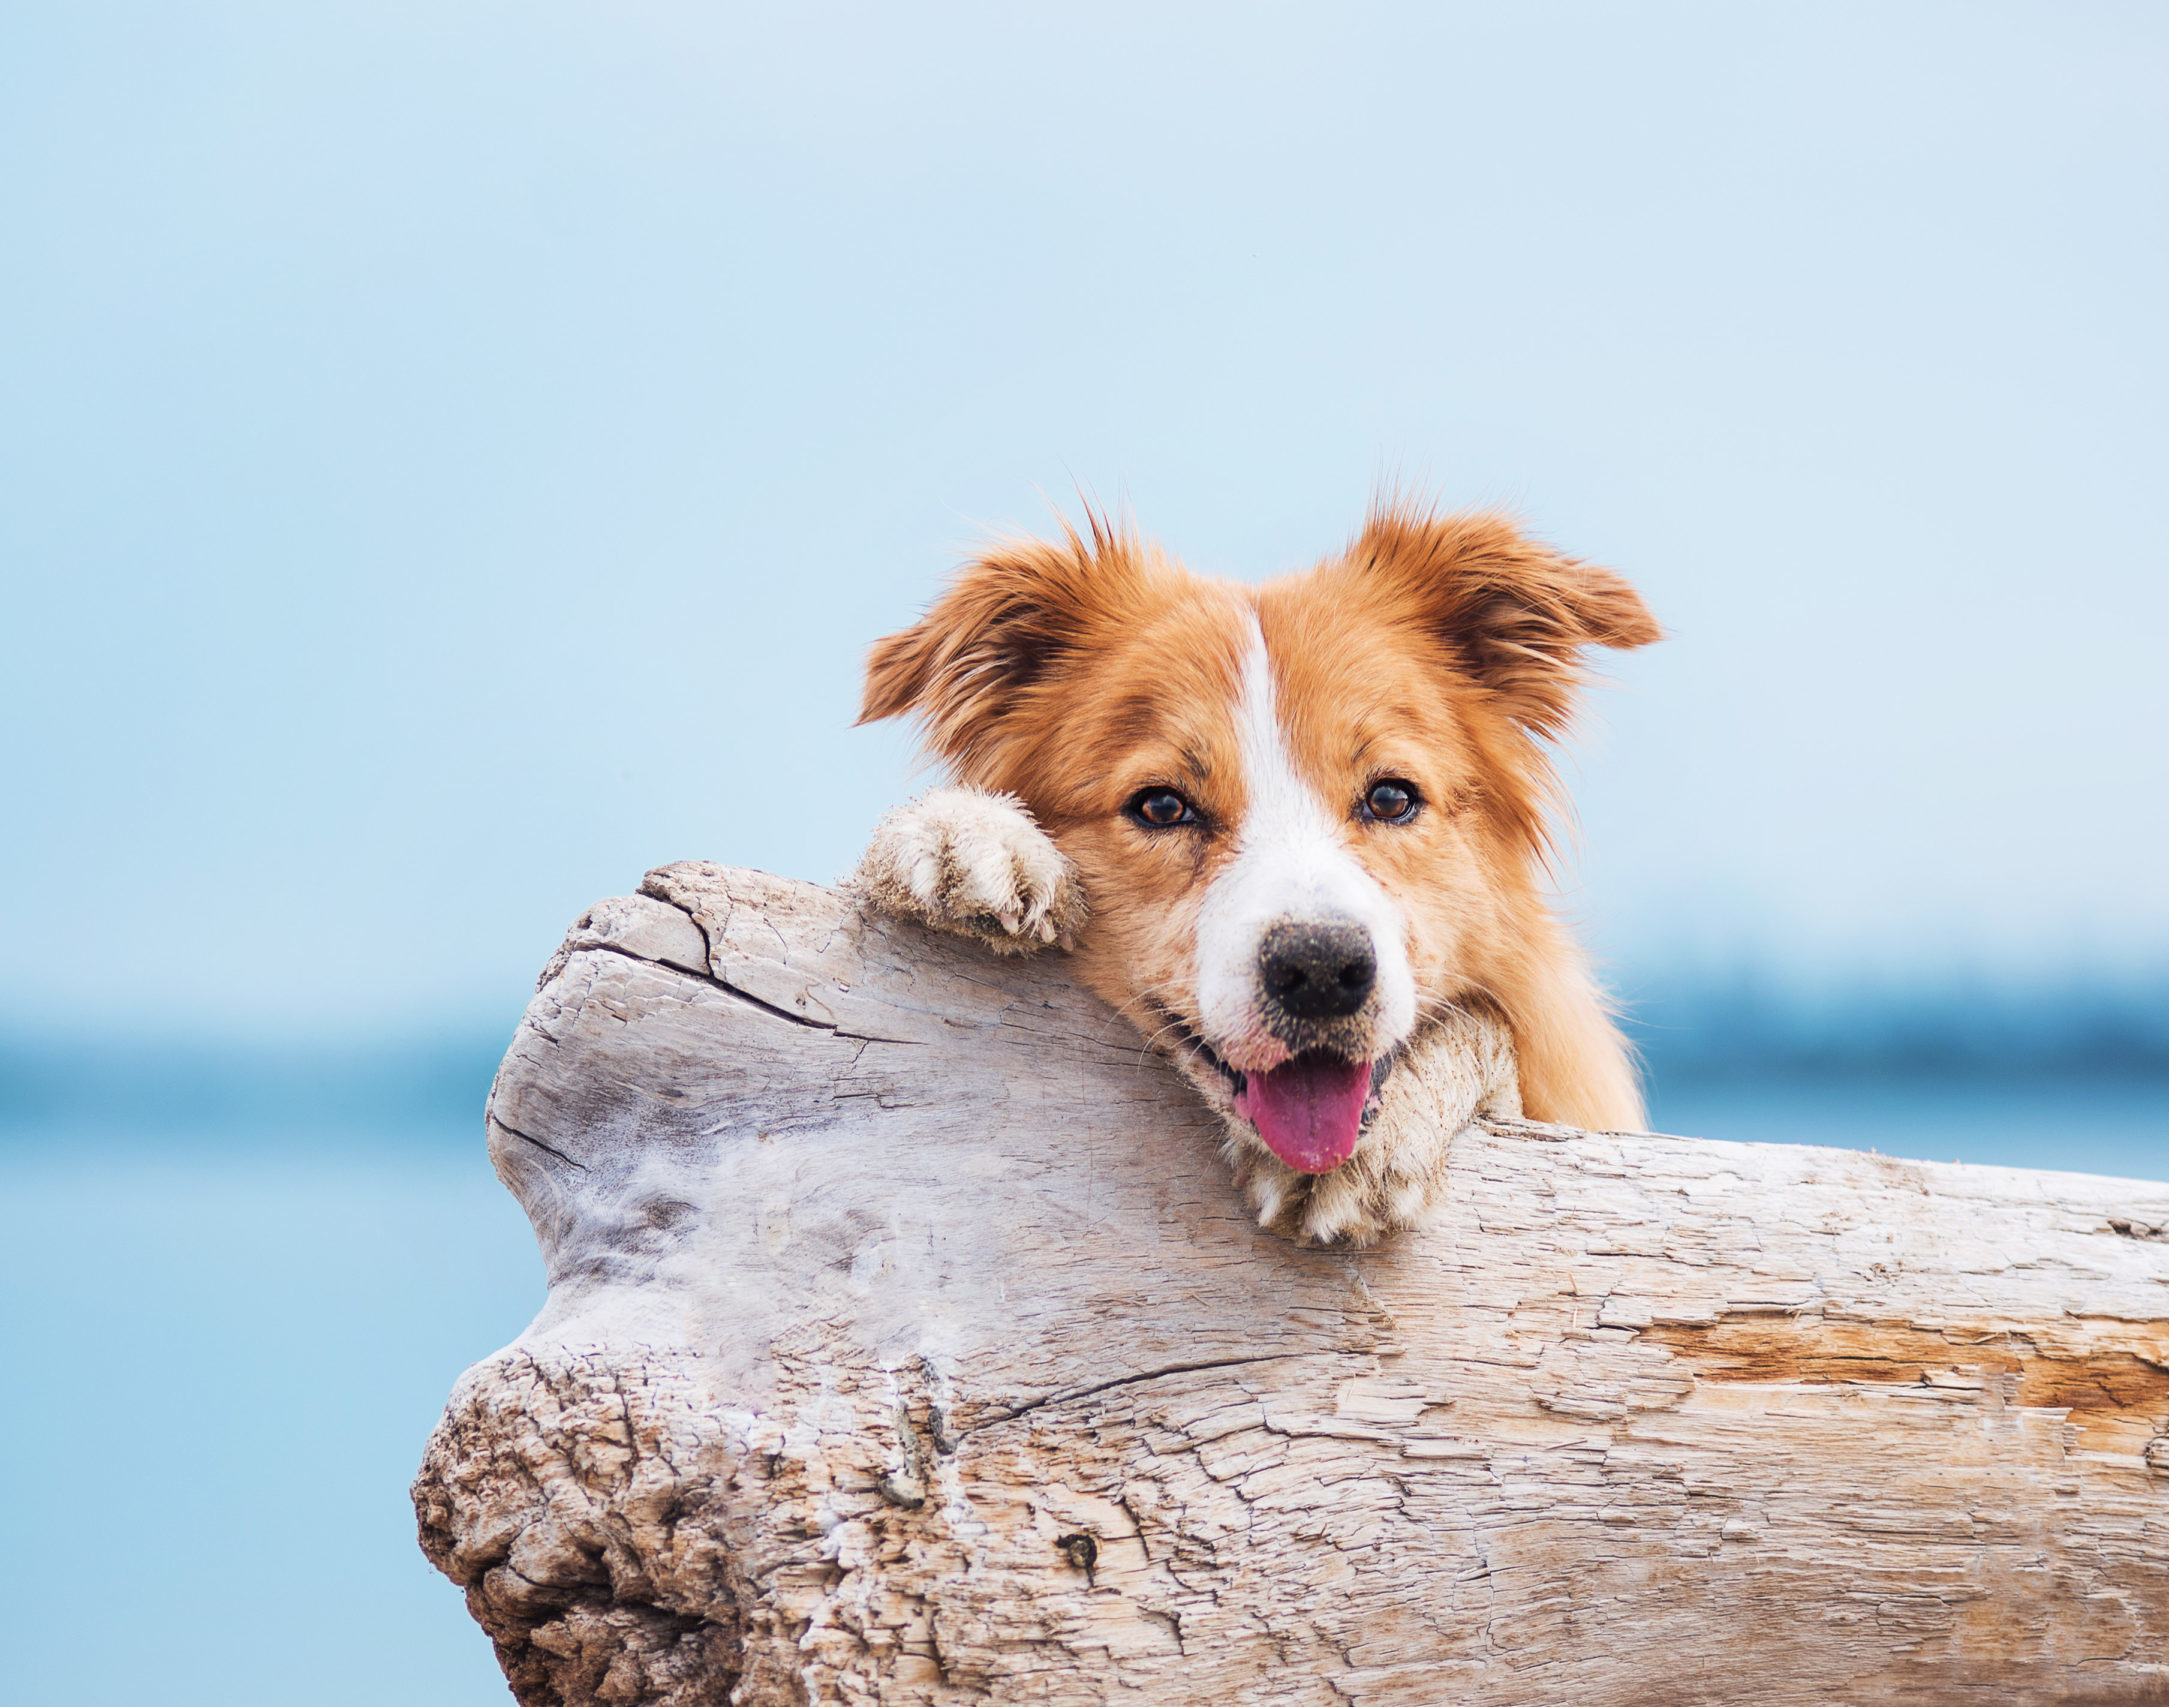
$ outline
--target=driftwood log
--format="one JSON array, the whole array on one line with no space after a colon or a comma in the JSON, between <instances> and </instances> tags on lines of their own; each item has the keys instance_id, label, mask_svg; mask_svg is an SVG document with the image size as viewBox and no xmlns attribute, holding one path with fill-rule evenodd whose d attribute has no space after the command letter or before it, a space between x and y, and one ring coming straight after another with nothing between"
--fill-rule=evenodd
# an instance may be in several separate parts
<instances>
[{"instance_id":1,"label":"driftwood log","mask_svg":"<svg viewBox=\"0 0 2169 1707\"><path fill-rule=\"evenodd\" d=\"M2169 1186L1823 1151L1489 1122L1458 1140L1454 1204L1437 1228L1367 1251L1297 1248L1245 1219L1204 1110L1052 956L1013 961L857 911L846 895L710 865L674 865L588 913L551 965L494 1087L488 1134L499 1171L533 1218L551 1279L548 1306L520 1340L461 1379L414 1488L424 1549L467 1594L522 1703L1812 1703L2169 1701Z\"/></svg>"}]
</instances>

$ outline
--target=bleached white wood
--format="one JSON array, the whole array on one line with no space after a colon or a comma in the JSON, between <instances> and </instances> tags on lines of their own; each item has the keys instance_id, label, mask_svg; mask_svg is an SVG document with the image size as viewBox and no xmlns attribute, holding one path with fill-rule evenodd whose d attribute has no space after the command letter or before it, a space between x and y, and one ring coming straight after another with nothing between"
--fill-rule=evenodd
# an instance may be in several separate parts
<instances>
[{"instance_id":1,"label":"bleached white wood","mask_svg":"<svg viewBox=\"0 0 2169 1707\"><path fill-rule=\"evenodd\" d=\"M492 1154L535 1222L552 1283L542 1316L456 1389L415 1487L425 1549L467 1592L524 1703L1663 1703L2120 1703L2169 1700L2169 1186L1498 1121L1463 1134L1441 1224L1368 1251L1303 1249L1251 1225L1217 1150L1217 1123L1052 956L1016 960L859 911L841 894L718 866L678 865L585 917L549 969L492 1094Z\"/></svg>"}]
</instances>

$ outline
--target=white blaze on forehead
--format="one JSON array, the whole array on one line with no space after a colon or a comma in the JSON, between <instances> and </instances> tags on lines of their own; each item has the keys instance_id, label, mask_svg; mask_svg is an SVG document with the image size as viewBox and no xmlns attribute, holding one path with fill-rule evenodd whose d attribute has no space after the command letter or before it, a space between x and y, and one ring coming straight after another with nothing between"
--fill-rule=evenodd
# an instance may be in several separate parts
<instances>
[{"instance_id":1,"label":"white blaze on forehead","mask_svg":"<svg viewBox=\"0 0 2169 1707\"><path fill-rule=\"evenodd\" d=\"M1346 920L1367 928L1376 953L1378 1018L1374 1054L1383 1053L1403 1040L1415 1022L1415 991L1401 910L1343 842L1349 803L1323 800L1297 773L1278 712L1271 667L1262 632L1253 617L1236 710L1238 744L1247 808L1235 835L1235 857L1207 887L1197 937L1199 1013L1205 1038L1232 1066L1269 1067L1287 1053L1263 1026L1259 952L1265 931L1284 921Z\"/></svg>"}]
</instances>

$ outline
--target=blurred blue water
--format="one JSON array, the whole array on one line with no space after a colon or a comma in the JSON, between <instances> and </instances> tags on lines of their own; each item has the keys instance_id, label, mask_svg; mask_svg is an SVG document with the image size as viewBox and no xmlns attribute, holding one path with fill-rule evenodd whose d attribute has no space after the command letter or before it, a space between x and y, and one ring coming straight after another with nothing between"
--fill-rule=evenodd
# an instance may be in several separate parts
<instances>
[{"instance_id":1,"label":"blurred blue water","mask_svg":"<svg viewBox=\"0 0 2169 1707\"><path fill-rule=\"evenodd\" d=\"M208 1068L163 1104L176 1118L153 1122L155 1072L107 1080L100 1118L0 1097L0 1362L12 1373L0 1421L0 1504L13 1545L0 1554L0 1636L11 1655L8 1700L94 1707L289 1707L464 1706L506 1699L489 1645L418 1552L406 1490L426 1438L459 1371L518 1334L542 1300L541 1271L525 1219L489 1172L474 1111L487 1061L352 1100L333 1119L304 1131L216 1088ZM1839 1143L1911 1156L2169 1177L2169 1074L2074 1072L2015 1074L1713 1069L1658 1071L1651 1106L1659 1129L1733 1139ZM363 1083L296 1066L282 1083ZM465 1111L427 1106L455 1092Z\"/></svg>"},{"instance_id":2,"label":"blurred blue water","mask_svg":"<svg viewBox=\"0 0 2169 1707\"><path fill-rule=\"evenodd\" d=\"M2098 1073L1955 1075L1893 1072L1771 1073L1728 1072L1657 1074L1651 1087L1650 1120L1656 1130L1688 1136L1867 1149L1901 1157L2081 1172L2151 1180L2169 1180L2169 1075Z\"/></svg>"},{"instance_id":3,"label":"blurred blue water","mask_svg":"<svg viewBox=\"0 0 2169 1707\"><path fill-rule=\"evenodd\" d=\"M542 1301L541 1268L524 1218L490 1173L473 1113L458 1121L312 1135L259 1129L233 1136L56 1125L0 1135L0 1361L10 1373L0 1424L0 1507L11 1543L0 1555L0 1639L9 1655L6 1700L90 1707L293 1707L462 1707L508 1699L489 1644L467 1617L460 1594L422 1560L406 1490L426 1438L459 1371L517 1335Z\"/></svg>"}]
</instances>

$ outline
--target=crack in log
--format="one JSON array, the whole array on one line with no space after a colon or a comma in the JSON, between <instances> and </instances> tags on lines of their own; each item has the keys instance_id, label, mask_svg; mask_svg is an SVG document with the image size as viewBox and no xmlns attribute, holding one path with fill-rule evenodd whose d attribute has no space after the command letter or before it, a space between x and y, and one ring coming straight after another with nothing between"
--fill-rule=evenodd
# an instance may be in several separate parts
<instances>
[{"instance_id":1,"label":"crack in log","mask_svg":"<svg viewBox=\"0 0 2169 1707\"><path fill-rule=\"evenodd\" d=\"M647 966L697 980L718 989L747 1004L780 1019L805 1028L834 1033L839 1029L835 1022L815 1019L792 1011L753 995L711 972L697 972L670 962L658 961L615 944L597 942L583 945L574 953L607 953Z\"/></svg>"},{"instance_id":2,"label":"crack in log","mask_svg":"<svg viewBox=\"0 0 2169 1707\"><path fill-rule=\"evenodd\" d=\"M863 1043L882 1043L905 1047L926 1047L924 1040L883 1036L849 1030L832 1020L823 1020L800 1014L755 995L710 972L698 972L671 962L659 961L612 943L584 943L567 961L587 953L611 954L662 972L689 978L714 988L751 1007L800 1027Z\"/></svg>"},{"instance_id":3,"label":"crack in log","mask_svg":"<svg viewBox=\"0 0 2169 1707\"><path fill-rule=\"evenodd\" d=\"M1176 1365L1116 1378L1089 1387L1052 1395L971 1424L957 1432L965 1435L1010 1421L1038 1410L1088 1397L1120 1387L1138 1385L1173 1375L1255 1365L1320 1354L1316 1352L1290 1352Z\"/></svg>"},{"instance_id":4,"label":"crack in log","mask_svg":"<svg viewBox=\"0 0 2169 1707\"><path fill-rule=\"evenodd\" d=\"M504 1121L492 1112L487 1117L491 1123L524 1142L583 1172L587 1171L587 1165L540 1139Z\"/></svg>"}]
</instances>

